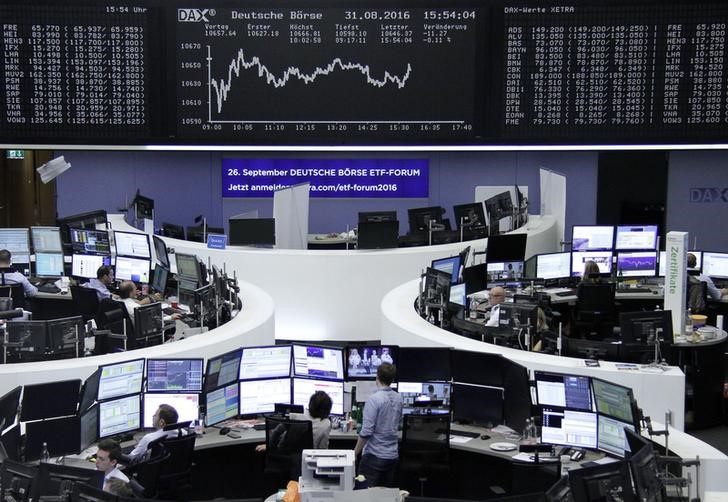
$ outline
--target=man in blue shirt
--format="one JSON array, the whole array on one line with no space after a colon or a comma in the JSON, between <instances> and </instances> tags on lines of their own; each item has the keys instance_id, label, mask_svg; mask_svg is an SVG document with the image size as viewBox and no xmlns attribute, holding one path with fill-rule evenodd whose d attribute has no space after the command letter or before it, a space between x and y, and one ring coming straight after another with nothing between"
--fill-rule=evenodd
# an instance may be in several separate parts
<instances>
[{"instance_id":1,"label":"man in blue shirt","mask_svg":"<svg viewBox=\"0 0 728 502\"><path fill-rule=\"evenodd\" d=\"M26 297L33 297L37 295L38 291L36 287L32 285L24 275L11 269L10 270L11 260L11 252L5 249L0 249L0 285L5 285L22 284L24 291Z\"/></svg>"},{"instance_id":2,"label":"man in blue shirt","mask_svg":"<svg viewBox=\"0 0 728 502\"><path fill-rule=\"evenodd\" d=\"M108 266L100 266L97 271L97 278L93 278L88 282L83 285L84 287L95 290L99 301L107 298L111 298L111 293L107 287L112 284L114 280L114 273L112 268Z\"/></svg>"},{"instance_id":3,"label":"man in blue shirt","mask_svg":"<svg viewBox=\"0 0 728 502\"><path fill-rule=\"evenodd\" d=\"M355 449L356 457L363 453L359 466L359 473L365 477L368 486L376 486L395 487L395 472L398 459L398 429L402 417L403 401L401 395L394 391L390 386L396 375L396 367L389 363L381 363L377 370L376 384L378 388L376 392L370 396L364 407L362 428Z\"/></svg>"}]
</instances>

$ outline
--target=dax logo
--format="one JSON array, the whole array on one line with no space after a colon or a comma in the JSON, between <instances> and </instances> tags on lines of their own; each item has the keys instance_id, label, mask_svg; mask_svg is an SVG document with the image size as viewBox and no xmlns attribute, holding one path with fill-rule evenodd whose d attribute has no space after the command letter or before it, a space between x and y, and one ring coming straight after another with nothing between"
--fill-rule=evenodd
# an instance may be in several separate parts
<instances>
[{"instance_id":1,"label":"dax logo","mask_svg":"<svg viewBox=\"0 0 728 502\"><path fill-rule=\"evenodd\" d=\"M728 203L728 188L707 187L709 188L690 188L690 203Z\"/></svg>"},{"instance_id":2,"label":"dax logo","mask_svg":"<svg viewBox=\"0 0 728 502\"><path fill-rule=\"evenodd\" d=\"M215 9L178 9L178 22L209 22L208 16L215 16Z\"/></svg>"}]
</instances>

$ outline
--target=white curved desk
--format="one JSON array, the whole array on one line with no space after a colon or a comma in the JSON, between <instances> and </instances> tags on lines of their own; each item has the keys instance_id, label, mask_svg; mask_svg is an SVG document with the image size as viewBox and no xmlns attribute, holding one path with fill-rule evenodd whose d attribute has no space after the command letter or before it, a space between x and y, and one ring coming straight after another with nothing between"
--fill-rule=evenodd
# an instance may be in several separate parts
<instances>
[{"instance_id":1,"label":"white curved desk","mask_svg":"<svg viewBox=\"0 0 728 502\"><path fill-rule=\"evenodd\" d=\"M220 268L225 263L228 271L236 270L239 278L259 286L272 296L276 306L276 338L290 340L375 340L380 338L378 330L381 316L380 303L385 294L398 285L420 274L435 259L455 255L467 246L480 252L486 247L487 239L439 245L381 250L314 250L260 249L232 245L225 250L209 250L205 244L164 237L168 246L178 252L195 254L202 259L209 259ZM515 232L528 234L526 256L556 251L556 220L550 216L541 217L531 216L529 223ZM116 222L116 215L109 215L115 229L125 229Z\"/></svg>"}]
</instances>

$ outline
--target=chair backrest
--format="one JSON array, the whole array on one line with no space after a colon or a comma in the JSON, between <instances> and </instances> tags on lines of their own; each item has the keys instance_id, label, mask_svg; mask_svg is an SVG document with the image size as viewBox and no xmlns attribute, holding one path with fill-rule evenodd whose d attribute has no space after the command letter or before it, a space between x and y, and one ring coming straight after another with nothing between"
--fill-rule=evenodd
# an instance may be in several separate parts
<instances>
[{"instance_id":1,"label":"chair backrest","mask_svg":"<svg viewBox=\"0 0 728 502\"><path fill-rule=\"evenodd\" d=\"M134 328L125 305L121 302L116 301L112 299L104 299L99 302L99 307L95 318L97 325L100 329L110 329L112 333L119 334L124 332L123 322L126 322L126 332L130 342L133 338L134 332Z\"/></svg>"},{"instance_id":2,"label":"chair backrest","mask_svg":"<svg viewBox=\"0 0 728 502\"><path fill-rule=\"evenodd\" d=\"M135 482L131 484L132 490L137 497L154 498L157 494L157 486L162 464L168 461L170 456L170 452L163 452L162 454L139 463L133 466L132 478Z\"/></svg>"},{"instance_id":3,"label":"chair backrest","mask_svg":"<svg viewBox=\"0 0 728 502\"><path fill-rule=\"evenodd\" d=\"M292 420L284 418L270 417L266 417L266 450L267 454L280 454L285 455L293 453L300 453L305 449L313 449L313 441L312 422L305 420Z\"/></svg>"},{"instance_id":4,"label":"chair backrest","mask_svg":"<svg viewBox=\"0 0 728 502\"><path fill-rule=\"evenodd\" d=\"M169 455L167 459L160 464L159 477L160 482L167 482L184 477L188 476L191 472L196 434L188 434L182 436L165 438L162 443L164 448L164 452Z\"/></svg>"},{"instance_id":5,"label":"chair backrest","mask_svg":"<svg viewBox=\"0 0 728 502\"><path fill-rule=\"evenodd\" d=\"M25 308L25 293L22 284L9 284L7 285L0 286L0 297L9 298L13 299L13 308Z\"/></svg>"},{"instance_id":6,"label":"chair backrest","mask_svg":"<svg viewBox=\"0 0 728 502\"><path fill-rule=\"evenodd\" d=\"M688 275L686 307L690 309L692 314L700 314L706 312L707 302L707 282L698 280L698 278L692 275Z\"/></svg>"},{"instance_id":7,"label":"chair backrest","mask_svg":"<svg viewBox=\"0 0 728 502\"><path fill-rule=\"evenodd\" d=\"M450 424L449 415L437 414L410 414L405 415L401 446L403 455L419 454L426 453L435 454L439 453L446 457L449 450Z\"/></svg>"},{"instance_id":8,"label":"chair backrest","mask_svg":"<svg viewBox=\"0 0 728 502\"><path fill-rule=\"evenodd\" d=\"M577 289L577 310L583 312L596 312L608 314L615 311L614 299L615 295L615 287L613 283L595 283L581 282Z\"/></svg>"},{"instance_id":9,"label":"chair backrest","mask_svg":"<svg viewBox=\"0 0 728 502\"><path fill-rule=\"evenodd\" d=\"M70 289L74 307L77 313L83 316L85 322L95 317L99 309L99 303L97 294L94 289L84 287L76 285L71 285Z\"/></svg>"}]
</instances>

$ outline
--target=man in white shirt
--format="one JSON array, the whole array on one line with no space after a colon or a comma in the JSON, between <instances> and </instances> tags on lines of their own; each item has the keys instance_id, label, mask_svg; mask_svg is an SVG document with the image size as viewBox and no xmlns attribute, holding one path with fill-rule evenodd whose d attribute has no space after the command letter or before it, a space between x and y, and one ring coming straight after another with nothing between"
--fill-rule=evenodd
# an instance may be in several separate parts
<instances>
[{"instance_id":1,"label":"man in white shirt","mask_svg":"<svg viewBox=\"0 0 728 502\"><path fill-rule=\"evenodd\" d=\"M490 307L489 317L486 322L485 326L497 327L499 322L499 305L505 302L505 289L499 286L495 286L490 290L488 299Z\"/></svg>"},{"instance_id":2,"label":"man in white shirt","mask_svg":"<svg viewBox=\"0 0 728 502\"><path fill-rule=\"evenodd\" d=\"M121 457L121 449L118 443L111 439L102 439L98 445L98 450L96 454L96 469L104 472L104 478L103 491L112 492L109 484L111 479L117 479L124 483L129 483L129 478L118 469L118 463Z\"/></svg>"},{"instance_id":3,"label":"man in white shirt","mask_svg":"<svg viewBox=\"0 0 728 502\"><path fill-rule=\"evenodd\" d=\"M143 437L132 451L128 455L129 459L133 462L145 459L150 445L154 441L163 437L176 437L180 430L173 430L165 431L163 430L166 426L178 423L178 413L174 407L166 404L161 404L153 416L152 421L155 431L147 434ZM183 435L186 434L186 430L182 430Z\"/></svg>"}]
</instances>

